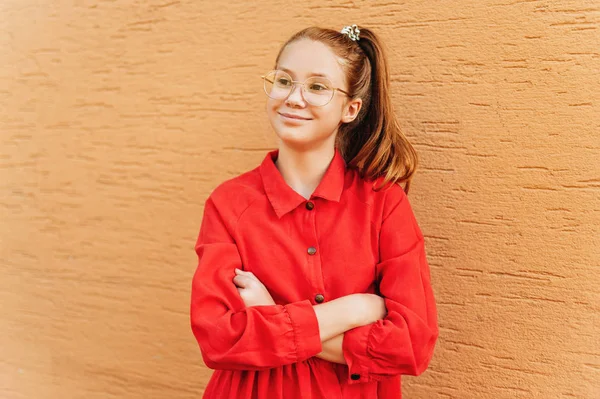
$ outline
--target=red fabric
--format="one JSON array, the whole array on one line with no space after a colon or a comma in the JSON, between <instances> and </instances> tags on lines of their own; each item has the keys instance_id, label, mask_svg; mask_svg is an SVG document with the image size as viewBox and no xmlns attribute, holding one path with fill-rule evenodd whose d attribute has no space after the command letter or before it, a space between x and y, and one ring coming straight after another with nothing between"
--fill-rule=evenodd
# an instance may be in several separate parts
<instances>
[{"instance_id":1,"label":"red fabric","mask_svg":"<svg viewBox=\"0 0 600 399\"><path fill-rule=\"evenodd\" d=\"M190 316L191 327L206 365L215 370L205 390L204 398L239 398L299 399L370 398L401 399L401 374L419 375L428 367L438 335L437 313L426 256L423 236L404 190L397 183L377 192L371 188L382 180L370 181L360 178L356 170L347 167L338 149L320 183L308 201L286 184L274 163L279 150L270 151L258 167L219 184L206 200L202 222L195 247L199 262L192 281ZM314 357L322 351L317 320L313 308L316 294L322 294L327 301L354 293L376 293L384 297L388 313L384 320L347 331L343 340L343 353L348 365L333 363ZM267 287L277 305L245 307L233 282L236 267L254 273ZM310 255L308 247L316 247L316 253ZM313 210L306 205L310 200L314 205Z\"/></svg>"}]
</instances>

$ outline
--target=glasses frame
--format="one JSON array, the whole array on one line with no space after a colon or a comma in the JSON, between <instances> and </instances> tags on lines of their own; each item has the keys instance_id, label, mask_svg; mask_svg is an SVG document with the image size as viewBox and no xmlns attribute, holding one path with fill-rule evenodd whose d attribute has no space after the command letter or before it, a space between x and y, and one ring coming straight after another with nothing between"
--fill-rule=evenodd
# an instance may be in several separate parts
<instances>
[{"instance_id":1,"label":"glasses frame","mask_svg":"<svg viewBox=\"0 0 600 399\"><path fill-rule=\"evenodd\" d=\"M340 88L332 87L333 92L331 98L325 104L319 105L315 105L308 101L304 95L306 89L305 82L312 78L311 76L303 82L299 81L295 81L291 79L291 75L283 70L274 69L269 71L265 74L260 76L263 80L263 88L265 92L269 98L273 98L267 92L266 86L267 76L271 73L275 71L280 71L288 75L292 83L292 85L288 94L286 97L280 99L280 100L287 99L294 89L297 84L301 84L302 86L301 92L302 96L305 101L313 106L319 107L327 105L332 100L334 96L336 91L340 91L350 97L350 94L344 90ZM326 79L331 83L331 82L328 78L324 77ZM275 83L268 81L271 83Z\"/></svg>"}]
</instances>

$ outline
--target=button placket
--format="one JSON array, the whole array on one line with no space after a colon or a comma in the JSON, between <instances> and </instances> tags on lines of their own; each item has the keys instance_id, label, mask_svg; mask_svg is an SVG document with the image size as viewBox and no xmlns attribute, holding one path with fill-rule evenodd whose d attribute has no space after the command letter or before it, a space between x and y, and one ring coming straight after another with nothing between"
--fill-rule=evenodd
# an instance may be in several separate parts
<instances>
[{"instance_id":1,"label":"button placket","mask_svg":"<svg viewBox=\"0 0 600 399\"><path fill-rule=\"evenodd\" d=\"M306 237L308 245L306 251L307 251L309 271L309 278L315 293L314 301L318 303L317 298L319 294L324 301L324 288L322 271L321 258L318 248L318 239L316 229L316 212L314 212L315 204L313 200L310 200L305 203L306 211L304 215L304 219L308 225L304 231L309 235Z\"/></svg>"}]
</instances>

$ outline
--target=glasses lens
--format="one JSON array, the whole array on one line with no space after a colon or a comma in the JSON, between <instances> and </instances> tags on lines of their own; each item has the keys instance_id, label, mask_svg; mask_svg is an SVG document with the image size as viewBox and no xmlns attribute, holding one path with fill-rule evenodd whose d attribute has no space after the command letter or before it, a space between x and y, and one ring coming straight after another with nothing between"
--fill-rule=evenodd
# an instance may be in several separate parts
<instances>
[{"instance_id":1,"label":"glasses lens","mask_svg":"<svg viewBox=\"0 0 600 399\"><path fill-rule=\"evenodd\" d=\"M264 90L268 96L274 99L282 99L286 97L289 93L292 86L292 79L286 72L278 70L268 72L264 79Z\"/></svg>"},{"instance_id":2,"label":"glasses lens","mask_svg":"<svg viewBox=\"0 0 600 399\"><path fill-rule=\"evenodd\" d=\"M313 105L318 106L322 106L326 104L330 101L333 96L334 92L331 82L327 78L321 77L311 77L305 82L304 87L304 96L306 101Z\"/></svg>"}]
</instances>

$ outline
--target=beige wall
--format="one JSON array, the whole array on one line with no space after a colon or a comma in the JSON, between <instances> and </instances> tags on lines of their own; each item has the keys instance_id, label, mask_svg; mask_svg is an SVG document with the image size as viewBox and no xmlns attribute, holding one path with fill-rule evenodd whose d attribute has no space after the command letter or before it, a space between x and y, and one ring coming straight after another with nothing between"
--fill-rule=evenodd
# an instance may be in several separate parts
<instances>
[{"instance_id":1,"label":"beige wall","mask_svg":"<svg viewBox=\"0 0 600 399\"><path fill-rule=\"evenodd\" d=\"M189 288L197 257L192 249L201 220L203 200L219 182L256 166L277 142L265 116L260 74L270 68L280 43L295 31L312 24L336 28L354 23L375 28L389 48L394 105L405 131L421 155L421 164L410 192L414 209L424 232L438 306L441 333L431 366L422 376L403 379L406 398L600 398L599 282L600 244L600 112L600 10L598 1L368 2L282 1L257 4L250 2L72 2L5 0L0 5L0 174L1 312L0 398L199 398L209 376L189 326Z\"/></svg>"}]
</instances>

